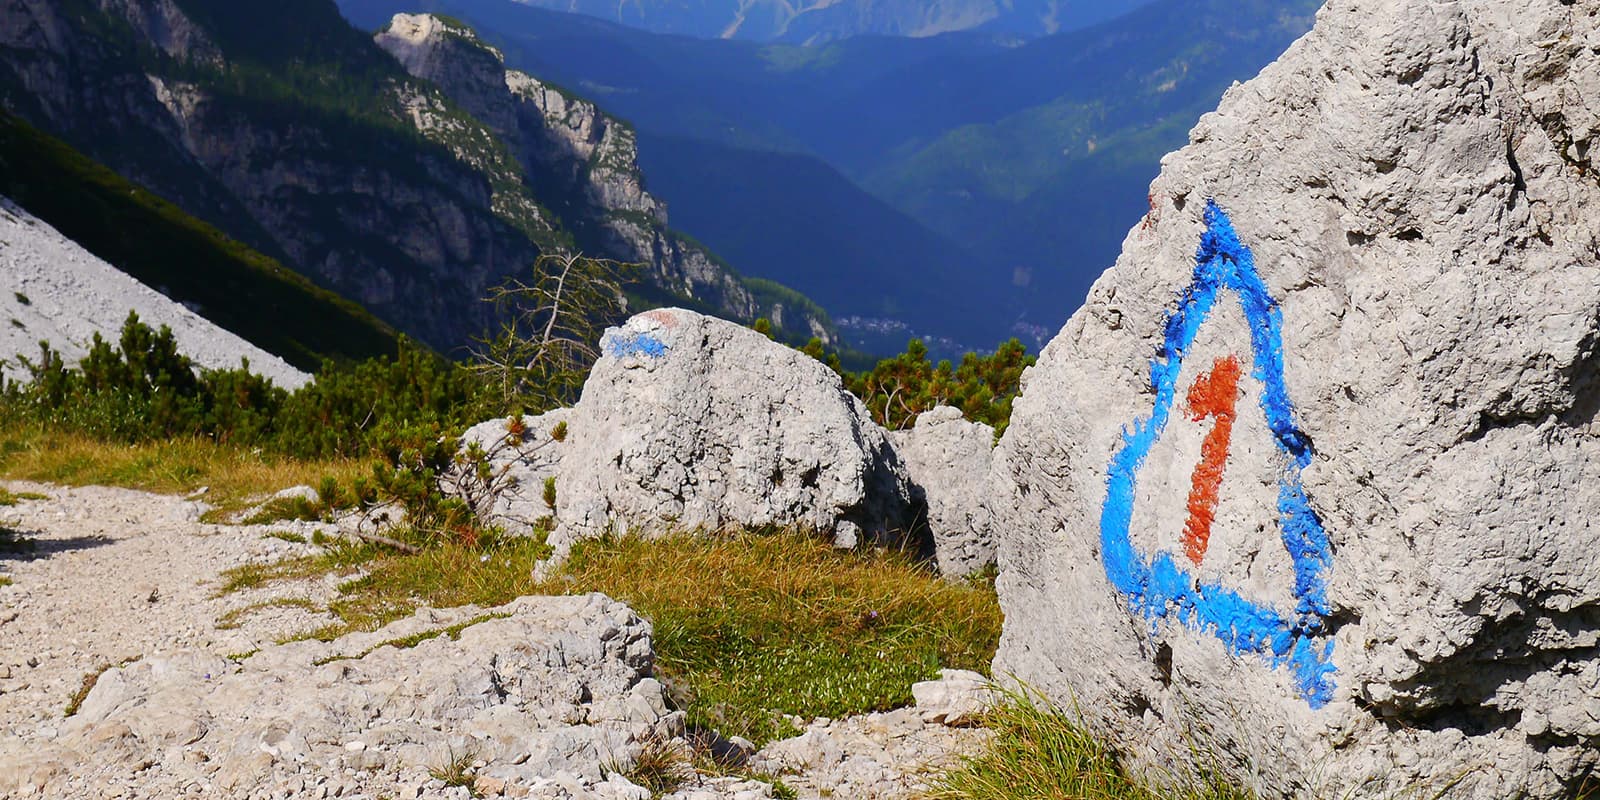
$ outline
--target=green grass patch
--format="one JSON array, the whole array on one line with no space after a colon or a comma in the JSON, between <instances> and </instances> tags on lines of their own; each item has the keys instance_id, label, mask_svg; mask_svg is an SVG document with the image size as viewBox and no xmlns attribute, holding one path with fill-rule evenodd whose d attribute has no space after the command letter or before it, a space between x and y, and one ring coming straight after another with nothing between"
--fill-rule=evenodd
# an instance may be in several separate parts
<instances>
[{"instance_id":1,"label":"green grass patch","mask_svg":"<svg viewBox=\"0 0 1600 800\"><path fill-rule=\"evenodd\" d=\"M352 655L339 655L318 659L312 663L317 666L341 660L353 660L362 658L384 647L394 647L398 649L409 649L415 647L423 642L445 636L453 641L458 640L462 631L471 626L491 620L508 618L507 614L491 613L479 615L463 622L444 627L422 631L403 637L399 637L383 641Z\"/></svg>"},{"instance_id":2,"label":"green grass patch","mask_svg":"<svg viewBox=\"0 0 1600 800\"><path fill-rule=\"evenodd\" d=\"M14 493L0 486L0 506L15 506L19 501L30 500L49 500L48 496L43 494L32 492L20 492Z\"/></svg>"},{"instance_id":3,"label":"green grass patch","mask_svg":"<svg viewBox=\"0 0 1600 800\"><path fill-rule=\"evenodd\" d=\"M372 631L420 607L497 606L524 595L602 592L628 603L653 622L657 670L694 725L763 742L793 732L784 715L839 717L907 705L912 683L935 677L941 666L985 671L998 641L1001 617L992 586L983 581L963 584L945 581L901 554L835 550L828 542L794 531L708 538L681 536L652 540L606 539L578 544L563 571L541 585L532 581L532 568L550 550L540 538L483 536L475 543L437 543L411 555L374 545L332 544L328 554L236 568L226 575L223 593L332 572L351 575L327 607L338 622L294 637L329 640L356 630ZM444 630L418 634L422 639L453 632Z\"/></svg>"},{"instance_id":4,"label":"green grass patch","mask_svg":"<svg viewBox=\"0 0 1600 800\"><path fill-rule=\"evenodd\" d=\"M13 580L8 576L0 575L0 587L4 587L13 585Z\"/></svg>"},{"instance_id":5,"label":"green grass patch","mask_svg":"<svg viewBox=\"0 0 1600 800\"><path fill-rule=\"evenodd\" d=\"M439 608L467 605L496 606L538 591L531 575L534 565L551 552L542 538L483 535L475 542L434 542L414 554L401 553L380 544L314 539L328 550L322 554L240 566L225 572L217 594L260 588L279 581L302 580L329 574L353 576L338 587L339 595L325 609L338 620L326 626L290 637L286 641L309 639L328 641L354 631L371 631L410 614L423 605ZM406 542L416 539L404 532L390 534Z\"/></svg>"},{"instance_id":6,"label":"green grass patch","mask_svg":"<svg viewBox=\"0 0 1600 800\"><path fill-rule=\"evenodd\" d=\"M653 622L657 671L693 724L762 743L794 732L784 715L836 717L895 708L911 703L910 684L935 677L940 666L986 671L998 641L1001 616L991 585L946 582L900 554L835 550L828 542L800 533L782 532L713 538L681 536L652 540L621 538L579 543L562 572L540 588L555 593L603 592L626 602Z\"/></svg>"},{"instance_id":7,"label":"green grass patch","mask_svg":"<svg viewBox=\"0 0 1600 800\"><path fill-rule=\"evenodd\" d=\"M1058 798L1062 800L1258 800L1256 795L1213 778L1196 782L1175 780L1159 788L1132 779L1109 747L1086 732L1067 714L1030 692L1009 692L998 708L987 716L986 726L995 734L986 749L940 779L927 796L928 800L1034 800L1038 798Z\"/></svg>"},{"instance_id":8,"label":"green grass patch","mask_svg":"<svg viewBox=\"0 0 1600 800\"><path fill-rule=\"evenodd\" d=\"M306 544L308 541L306 537L300 534L291 531L281 530L274 530L263 534L268 538L272 538L294 544Z\"/></svg>"}]
</instances>

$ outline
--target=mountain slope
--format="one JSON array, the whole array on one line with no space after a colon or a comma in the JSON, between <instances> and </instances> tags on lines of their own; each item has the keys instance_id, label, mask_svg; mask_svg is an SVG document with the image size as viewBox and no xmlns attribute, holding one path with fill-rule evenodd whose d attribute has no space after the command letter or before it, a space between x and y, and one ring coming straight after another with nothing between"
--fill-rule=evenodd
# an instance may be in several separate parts
<instances>
[{"instance_id":1,"label":"mountain slope","mask_svg":"<svg viewBox=\"0 0 1600 800\"><path fill-rule=\"evenodd\" d=\"M353 361L395 353L398 334L361 308L228 237L10 115L0 112L0 194L6 195L83 248L142 283L157 288L173 300L200 311L209 320L303 370L316 370L323 360ZM106 309L124 315L128 309Z\"/></svg>"},{"instance_id":2,"label":"mountain slope","mask_svg":"<svg viewBox=\"0 0 1600 800\"><path fill-rule=\"evenodd\" d=\"M7 108L241 240L366 306L386 320L445 351L460 347L492 324L492 308L480 301L489 286L528 268L540 255L573 247L572 226L549 209L564 197L522 167L517 151L430 82L413 78L366 36L345 24L331 0L291 0L271 6L180 0L0 0L0 98ZM752 296L726 269L707 258L714 286L731 285L731 291L696 298L729 317L747 319L757 314ZM683 251L652 250L649 273L667 294L694 293L693 281L668 281Z\"/></svg>"},{"instance_id":3,"label":"mountain slope","mask_svg":"<svg viewBox=\"0 0 1600 800\"><path fill-rule=\"evenodd\" d=\"M251 370L286 388L299 388L311 377L220 327L97 258L4 196L0 196L0 314L7 318L0 326L0 366L11 380L26 377L17 357L39 361L39 343L46 342L70 364L86 355L96 334L114 343L130 310L152 328L169 327L182 352L208 368L239 368L246 360Z\"/></svg>"},{"instance_id":4,"label":"mountain slope","mask_svg":"<svg viewBox=\"0 0 1600 800\"><path fill-rule=\"evenodd\" d=\"M1159 0L1098 26L1006 47L991 37L968 33L917 39L858 38L810 48L660 36L585 17L518 6L508 0L416 0L470 20L516 65L592 94L637 125L646 140L690 140L751 152L795 153L817 157L929 231L926 242L953 241L965 254L968 275L945 291L962 297L974 287L1011 287L998 301L975 306L962 316L1008 336L1021 315L1038 345L1081 298L1144 211L1147 188L1161 155L1183 145L1189 128L1233 80L1249 78L1307 28L1320 0ZM784 247L756 248L764 238L775 243L792 221L751 210L782 207L788 190L778 181L765 184L771 197L752 202L747 186L737 202L722 202L690 181L662 181L659 194L675 208L690 206L684 227L719 247L733 229L752 245L738 260L757 274L789 257ZM360 23L409 0L342 0L341 7ZM912 285L926 277L915 260L879 262L892 285ZM650 170L688 172L694 164L671 167L646 153Z\"/></svg>"},{"instance_id":5,"label":"mountain slope","mask_svg":"<svg viewBox=\"0 0 1600 800\"><path fill-rule=\"evenodd\" d=\"M854 187L846 178L811 156L740 149L719 144L667 137L645 137L641 153L659 191L672 199L675 219L717 251L741 263L760 265L762 276L803 289L846 326L845 316L901 320L914 332L969 343L986 344L1004 337L1005 329L989 320L1004 294L972 271L973 257L954 242L933 235L916 222ZM871 343L880 348L902 348L906 333L894 341Z\"/></svg>"}]
</instances>

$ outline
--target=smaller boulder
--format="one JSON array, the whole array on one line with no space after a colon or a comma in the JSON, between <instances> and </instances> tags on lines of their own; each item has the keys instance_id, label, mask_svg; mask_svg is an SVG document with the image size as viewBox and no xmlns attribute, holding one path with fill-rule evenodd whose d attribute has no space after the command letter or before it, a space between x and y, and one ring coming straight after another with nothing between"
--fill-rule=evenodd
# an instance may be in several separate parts
<instances>
[{"instance_id":1,"label":"smaller boulder","mask_svg":"<svg viewBox=\"0 0 1600 800\"><path fill-rule=\"evenodd\" d=\"M982 506L983 492L995 444L994 428L966 420L959 409L941 405L918 416L912 429L889 433L893 446L910 471L913 484L926 506L937 566L943 576L962 577L978 572L994 562L995 549L988 510Z\"/></svg>"},{"instance_id":2,"label":"smaller boulder","mask_svg":"<svg viewBox=\"0 0 1600 800\"><path fill-rule=\"evenodd\" d=\"M839 376L814 359L741 326L678 308L643 313L606 332L599 358L572 413L570 439L561 460L552 543L559 553L573 541L616 530L719 530L736 527L796 526L834 535L837 545L911 543L923 552L930 550L921 506L915 498L907 470L859 400L847 392Z\"/></svg>"},{"instance_id":3,"label":"smaller boulder","mask_svg":"<svg viewBox=\"0 0 1600 800\"><path fill-rule=\"evenodd\" d=\"M529 534L541 519L553 516L554 510L546 490L546 481L555 477L564 452L573 409L556 409L540 415L493 419L472 427L459 438L463 450L475 446L481 449L490 467L490 478L484 480L463 470L456 470L443 479L446 492L468 499L482 517L514 534Z\"/></svg>"},{"instance_id":4,"label":"smaller boulder","mask_svg":"<svg viewBox=\"0 0 1600 800\"><path fill-rule=\"evenodd\" d=\"M912 684L912 693L918 711L925 722L938 723L953 727L975 726L995 705L996 693L990 681L978 673L964 670L941 669L939 679Z\"/></svg>"}]
</instances>

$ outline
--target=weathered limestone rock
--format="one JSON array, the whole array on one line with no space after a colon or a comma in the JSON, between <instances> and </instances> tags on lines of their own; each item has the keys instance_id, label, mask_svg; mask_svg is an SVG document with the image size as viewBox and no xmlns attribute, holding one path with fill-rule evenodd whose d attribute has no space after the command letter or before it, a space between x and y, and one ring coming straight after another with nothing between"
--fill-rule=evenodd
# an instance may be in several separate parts
<instances>
[{"instance_id":1,"label":"weathered limestone rock","mask_svg":"<svg viewBox=\"0 0 1600 800\"><path fill-rule=\"evenodd\" d=\"M555 512L546 495L546 480L555 477L563 454L567 451L566 440L573 409L556 409L537 416L523 416L515 431L509 419L490 420L471 428L460 437L463 449L475 444L484 451L494 477L492 491L480 500L478 512L514 533L526 532ZM460 486L447 478L446 489L461 495Z\"/></svg>"},{"instance_id":2,"label":"weathered limestone rock","mask_svg":"<svg viewBox=\"0 0 1600 800\"><path fill-rule=\"evenodd\" d=\"M833 534L840 545L925 538L907 472L860 402L847 392L836 374L815 360L741 326L680 309L663 309L634 316L624 327L607 330L599 359L568 422L568 443L557 478L556 529L550 541L559 551L576 539L599 535L607 530L720 529L732 526L798 525Z\"/></svg>"},{"instance_id":3,"label":"weathered limestone rock","mask_svg":"<svg viewBox=\"0 0 1600 800\"><path fill-rule=\"evenodd\" d=\"M1598 0L1331 0L1309 34L1252 82L1232 88L1152 185L1150 215L1127 237L1124 252L1030 372L991 473L1005 630L994 674L1013 675L1081 714L1144 767L1190 771L1199 759L1273 796L1386 797L1403 791L1450 797L1563 797L1600 764L1600 534L1592 516L1599 498L1600 184L1593 161L1600 124L1600 6Z\"/></svg>"},{"instance_id":4,"label":"weathered limestone rock","mask_svg":"<svg viewBox=\"0 0 1600 800\"><path fill-rule=\"evenodd\" d=\"M942 405L918 416L912 429L889 433L895 451L905 463L926 505L937 565L944 576L959 577L970 575L993 563L994 553L989 511L981 505L994 447L994 430L990 426L965 420L959 409Z\"/></svg>"},{"instance_id":5,"label":"weathered limestone rock","mask_svg":"<svg viewBox=\"0 0 1600 800\"><path fill-rule=\"evenodd\" d=\"M327 768L326 774L366 775L379 794L393 795L392 776L433 770L469 753L479 780L535 790L558 774L600 796L622 796L602 790L611 771L629 769L644 740L681 734L682 713L667 711L660 684L651 677L650 626L623 605L601 595L573 597L528 597L494 609L425 610L373 633L352 634L328 643L305 641L273 647L237 662L195 649L154 655L104 673L56 738L43 747L10 741L0 752L0 793L38 791L50 797L100 797L102 788L133 772L143 772L150 792L180 794L184 785L206 786L218 796L247 797L294 780L305 767Z\"/></svg>"},{"instance_id":6,"label":"weathered limestone rock","mask_svg":"<svg viewBox=\"0 0 1600 800\"><path fill-rule=\"evenodd\" d=\"M913 683L912 692L917 709L924 721L959 727L977 724L994 707L997 697L990 681L979 673L965 670L941 669L939 679Z\"/></svg>"}]
</instances>

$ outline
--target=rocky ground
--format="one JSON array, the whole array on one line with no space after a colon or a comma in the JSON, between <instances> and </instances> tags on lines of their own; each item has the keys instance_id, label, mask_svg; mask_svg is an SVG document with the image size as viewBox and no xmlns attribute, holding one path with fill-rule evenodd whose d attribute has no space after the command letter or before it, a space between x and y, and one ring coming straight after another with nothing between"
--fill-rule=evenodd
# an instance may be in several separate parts
<instances>
[{"instance_id":1,"label":"rocky ground","mask_svg":"<svg viewBox=\"0 0 1600 800\"><path fill-rule=\"evenodd\" d=\"M230 567L312 553L316 548L266 535L283 528L202 523L203 501L100 487L69 488L12 483L11 490L48 496L0 509L0 523L33 539L33 552L0 556L0 683L0 795L26 797L465 797L471 794L548 798L645 798L649 793L608 769L632 766L644 741L684 747L682 715L667 709L649 672L648 626L623 605L602 596L522 599L496 609L425 609L378 632L355 634L330 642L273 643L332 620L318 610L334 594L335 579L307 580L219 594L219 576ZM809 721L799 737L770 745L749 757L747 770L777 775L802 797L909 797L936 769L982 744L982 730L943 724L964 689L958 678L918 689L922 707L849 719ZM743 777L695 776L670 798L770 798L771 785ZM460 764L473 787L448 785L441 777L452 758L469 754ZM64 713L87 677L109 666L73 716ZM396 641L448 630L453 634L397 645ZM286 598L305 598L312 607L270 604Z\"/></svg>"}]
</instances>

